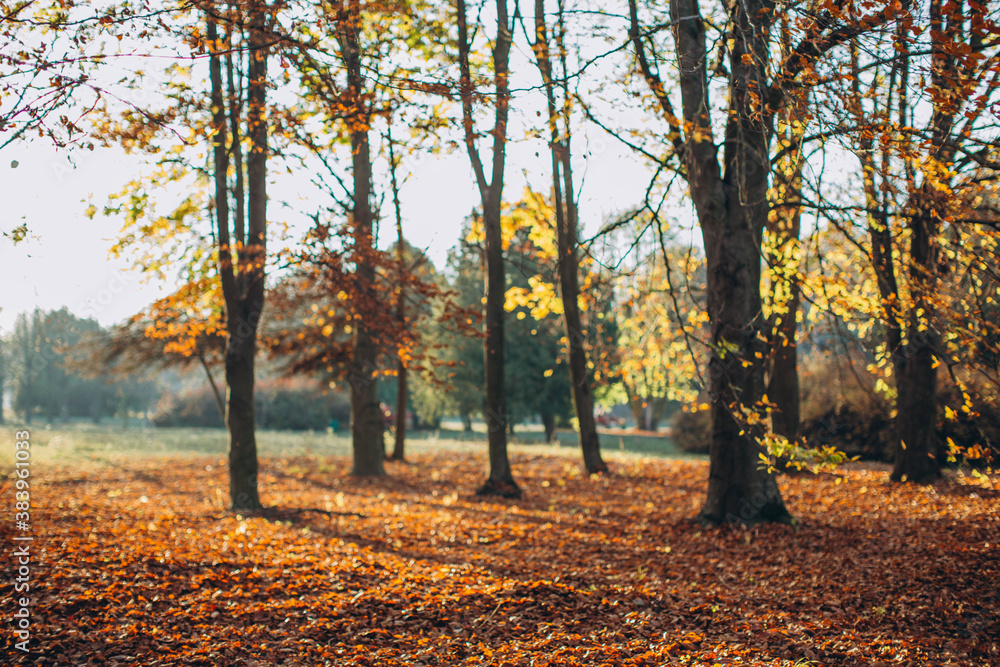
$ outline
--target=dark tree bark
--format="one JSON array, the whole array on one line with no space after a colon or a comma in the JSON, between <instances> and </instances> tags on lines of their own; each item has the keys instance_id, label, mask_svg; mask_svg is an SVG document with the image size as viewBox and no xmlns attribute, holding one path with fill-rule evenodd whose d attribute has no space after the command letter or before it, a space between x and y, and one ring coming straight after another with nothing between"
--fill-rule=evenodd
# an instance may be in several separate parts
<instances>
[{"instance_id":1,"label":"dark tree bark","mask_svg":"<svg viewBox=\"0 0 1000 667\"><path fill-rule=\"evenodd\" d=\"M544 431L544 439L546 443L551 444L556 441L556 421L554 413L548 410L543 410L541 415Z\"/></svg>"},{"instance_id":2,"label":"dark tree bark","mask_svg":"<svg viewBox=\"0 0 1000 667\"><path fill-rule=\"evenodd\" d=\"M266 249L266 166L267 154L266 87L267 39L265 33L265 11L260 3L249 5L249 44L247 80L248 128L251 149L247 164L247 203L246 242L237 245L237 264L234 272L229 213L227 124L226 109L223 92L220 55L212 53L210 63L216 220L219 249L219 268L226 308L227 342L225 357L225 374L227 387L226 422L229 434L229 462L231 506L233 510L252 510L261 508L257 484L258 466L255 433L254 397L255 359L258 325L263 310ZM208 37L214 44L218 38L218 30L214 20L208 19ZM238 230L244 227L242 219L236 222Z\"/></svg>"},{"instance_id":3,"label":"dark tree bark","mask_svg":"<svg viewBox=\"0 0 1000 667\"><path fill-rule=\"evenodd\" d=\"M895 460L891 480L928 484L940 476L941 462L937 455L937 356L939 341L934 319L934 294L939 284L938 238L943 219L954 202L944 194L954 177L934 174L935 164L950 164L967 133L955 132L962 100L942 93L954 88L956 81L972 78L972 73L954 57L954 45L968 41L973 52L982 46L981 36L968 32L963 2L943 7L941 0L929 2L932 43L930 82L932 114L925 132L930 142L919 148L910 144L903 147L906 198L902 205L909 237L909 262L906 267L910 297L908 308L901 297L901 272L893 253L894 234L891 192L898 189L887 181L895 177L890 151L882 147L882 164L875 164L876 147L870 135L861 135L858 144L867 207L871 258L884 317L885 336L896 383ZM886 81L879 83L885 89L884 106L875 112L885 120L898 111L896 122L901 128L912 125L910 114L910 54L906 20L898 23L893 47L897 55ZM864 110L859 82L852 81L853 106L860 119ZM859 68L857 48L852 49L852 66L856 75ZM918 151L927 151L926 159L918 161L910 156ZM986 10L983 5L969 5L973 12ZM964 122L967 129L975 119L975 114ZM916 174L925 169L918 188ZM910 135L903 134L900 141L911 142ZM908 12L910 3L905 1L902 9Z\"/></svg>"},{"instance_id":4,"label":"dark tree bark","mask_svg":"<svg viewBox=\"0 0 1000 667\"><path fill-rule=\"evenodd\" d=\"M368 133L370 114L363 99L364 85L360 48L360 4L358 0L351 0L345 13L340 16L338 35L348 81L348 97L354 105L347 120L351 128L352 170L354 181L352 220L357 281L365 304L376 303L373 234L374 212L372 206L372 168ZM353 351L349 371L351 390L351 419L353 458L352 474L359 476L380 476L385 474L384 422L376 385L378 347L362 315L353 322Z\"/></svg>"},{"instance_id":5,"label":"dark tree bark","mask_svg":"<svg viewBox=\"0 0 1000 667\"><path fill-rule=\"evenodd\" d=\"M764 64L760 59L768 50L767 39L772 3L755 0L738 0L732 11L729 100L722 165L713 139L708 88L705 28L697 0L672 0L670 5L682 102L683 130L660 81L646 59L644 46L638 24L636 0L630 0L631 36L644 75L673 127L674 136L684 137L679 147L686 177L702 231L707 267L707 305L710 321L712 353L709 365L712 429L708 494L699 518L707 524L733 523L786 522L791 520L772 474L758 467L761 449L754 431L736 418L744 407L754 406L764 395L764 346L762 306L760 291L762 232L767 219L770 121L758 91L766 90Z\"/></svg>"},{"instance_id":6,"label":"dark tree bark","mask_svg":"<svg viewBox=\"0 0 1000 667\"><path fill-rule=\"evenodd\" d=\"M594 400L587 357L586 342L579 306L578 220L571 166L569 100L568 90L564 90L563 125L560 129L560 113L557 109L552 60L545 18L544 0L535 0L536 43L533 48L546 92L552 168L553 194L556 222L559 284L564 313L563 319L568 345L568 362L574 406L579 426L579 438L585 468L590 474L606 472L608 468L602 457L594 413ZM562 17L562 2L559 6L560 24Z\"/></svg>"},{"instance_id":7,"label":"dark tree bark","mask_svg":"<svg viewBox=\"0 0 1000 667\"><path fill-rule=\"evenodd\" d=\"M397 176L397 161L390 127L387 138L389 146L390 172L397 236L397 262L400 273L396 309L396 319L401 332L406 324L406 287L406 259L404 249L405 240L403 234L401 209ZM397 461L405 461L405 444L407 424L408 390L408 368L401 357L397 363L397 399L395 421L395 439L391 459Z\"/></svg>"},{"instance_id":8,"label":"dark tree bark","mask_svg":"<svg viewBox=\"0 0 1000 667\"><path fill-rule=\"evenodd\" d=\"M501 211L504 176L506 135L510 95L508 83L512 28L505 0L496 1L498 28L493 54L495 101L495 126L493 130L492 169L489 180L475 144L475 132L473 122L473 89L469 60L470 47L465 0L457 0L458 20L458 44L461 78L459 87L463 110L463 125L467 150L474 170L481 197L485 235L486 288L484 353L486 394L485 417L488 431L489 473L487 480L477 493L481 495L499 495L505 497L519 497L521 493L513 477L508 455L506 431L510 420L506 404L504 366L504 324L505 274L501 230Z\"/></svg>"}]
</instances>

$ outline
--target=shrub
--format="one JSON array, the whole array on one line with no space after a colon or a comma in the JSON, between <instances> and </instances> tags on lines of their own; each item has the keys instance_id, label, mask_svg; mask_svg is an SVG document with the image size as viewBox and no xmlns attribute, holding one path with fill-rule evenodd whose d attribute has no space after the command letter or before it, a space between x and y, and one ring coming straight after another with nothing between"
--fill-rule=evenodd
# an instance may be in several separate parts
<instances>
[{"instance_id":1,"label":"shrub","mask_svg":"<svg viewBox=\"0 0 1000 667\"><path fill-rule=\"evenodd\" d=\"M821 447L832 446L851 457L858 456L863 460L892 461L892 438L893 424L886 409L876 399L868 401L831 407L825 412L802 423L800 431L808 447Z\"/></svg>"},{"instance_id":2,"label":"shrub","mask_svg":"<svg viewBox=\"0 0 1000 667\"><path fill-rule=\"evenodd\" d=\"M349 423L350 415L349 399L341 392L326 389L316 383L299 379L262 381L258 383L255 392L255 419L258 427L276 430L325 430L334 423L345 426ZM175 395L165 395L157 405L152 421L154 425L161 427L224 427L224 422L220 414L213 394L210 388L205 387Z\"/></svg>"},{"instance_id":3,"label":"shrub","mask_svg":"<svg viewBox=\"0 0 1000 667\"><path fill-rule=\"evenodd\" d=\"M711 437L711 419L709 410L690 411L684 410L678 410L674 415L672 427L672 439L680 450L692 454L708 454Z\"/></svg>"},{"instance_id":4,"label":"shrub","mask_svg":"<svg viewBox=\"0 0 1000 667\"><path fill-rule=\"evenodd\" d=\"M198 427L221 428L225 426L223 419L219 411L213 392L208 387L186 391L180 394L164 394L158 402L151 420L155 427Z\"/></svg>"},{"instance_id":5,"label":"shrub","mask_svg":"<svg viewBox=\"0 0 1000 667\"><path fill-rule=\"evenodd\" d=\"M334 422L346 426L350 419L349 399L342 393L330 390L326 391L314 384L301 381L280 381L263 383L255 395L255 408L257 425L263 428L278 430L325 430Z\"/></svg>"}]
</instances>

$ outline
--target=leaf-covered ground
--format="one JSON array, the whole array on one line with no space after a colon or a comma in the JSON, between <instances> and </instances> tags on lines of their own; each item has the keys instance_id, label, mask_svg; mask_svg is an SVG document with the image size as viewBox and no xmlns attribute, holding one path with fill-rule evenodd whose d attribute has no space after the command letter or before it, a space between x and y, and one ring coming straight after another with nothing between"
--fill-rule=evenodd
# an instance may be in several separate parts
<instances>
[{"instance_id":1,"label":"leaf-covered ground","mask_svg":"<svg viewBox=\"0 0 1000 667\"><path fill-rule=\"evenodd\" d=\"M224 512L228 475L218 456L122 461L118 466L47 466L33 470L32 653L15 652L8 618L0 645L15 664L268 665L805 665L1000 665L1000 502L996 488L945 481L927 489L888 484L885 469L850 469L836 476L782 478L782 493L802 526L707 530L690 521L701 504L708 472L705 462L622 459L609 477L582 477L575 458L520 455L513 460L526 497L517 501L483 500L472 495L483 476L482 457L453 451L415 456L411 464L388 464L391 477L373 481L348 478L348 461L307 456L264 460L260 486L266 503L280 509L269 516L241 517ZM11 614L13 521L2 521L4 616ZM4 509L14 506L9 478L0 487Z\"/></svg>"}]
</instances>

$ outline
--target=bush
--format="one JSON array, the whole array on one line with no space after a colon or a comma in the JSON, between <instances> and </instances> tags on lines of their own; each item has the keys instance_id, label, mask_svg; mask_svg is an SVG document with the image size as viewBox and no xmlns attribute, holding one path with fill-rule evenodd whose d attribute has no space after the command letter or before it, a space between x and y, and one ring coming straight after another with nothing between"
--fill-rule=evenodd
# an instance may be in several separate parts
<instances>
[{"instance_id":1,"label":"bush","mask_svg":"<svg viewBox=\"0 0 1000 667\"><path fill-rule=\"evenodd\" d=\"M255 418L257 427L278 430L324 430L335 423L346 427L350 419L349 399L342 393L330 390L324 391L322 386L306 380L293 379L264 381L257 384L255 395ZM221 428L225 426L210 388L206 387L176 395L167 395L162 398L156 408L152 421L157 427L212 427Z\"/></svg>"},{"instance_id":2,"label":"bush","mask_svg":"<svg viewBox=\"0 0 1000 667\"><path fill-rule=\"evenodd\" d=\"M1000 458L1000 407L995 386L989 386L984 383L980 386L968 386L974 417L961 410L964 400L957 388L950 383L940 389L939 395L938 426L937 431L943 456L947 456L947 440L949 439L963 451L957 456L960 460L973 448L977 446L983 451L984 455L967 462L976 465L996 465ZM946 413L946 405L955 413L950 420Z\"/></svg>"},{"instance_id":3,"label":"bush","mask_svg":"<svg viewBox=\"0 0 1000 667\"><path fill-rule=\"evenodd\" d=\"M709 410L701 410L693 412L679 409L674 416L672 426L672 439L680 450L692 454L708 454L711 437L711 419Z\"/></svg>"},{"instance_id":4,"label":"bush","mask_svg":"<svg viewBox=\"0 0 1000 667\"><path fill-rule=\"evenodd\" d=\"M893 423L889 416L888 411L875 400L831 407L825 412L802 423L799 431L806 441L806 446L816 448L832 446L851 457L857 456L864 460L891 461L893 456L892 447Z\"/></svg>"},{"instance_id":5,"label":"bush","mask_svg":"<svg viewBox=\"0 0 1000 667\"><path fill-rule=\"evenodd\" d=\"M278 430L325 430L335 422L345 427L349 424L350 416L349 399L342 393L323 389L315 384L301 381L280 381L263 383L255 395L255 408L257 425L263 428Z\"/></svg>"},{"instance_id":6,"label":"bush","mask_svg":"<svg viewBox=\"0 0 1000 667\"><path fill-rule=\"evenodd\" d=\"M225 426L223 419L219 411L214 394L208 387L199 389L187 391L177 395L166 394L162 396L155 409L151 421L156 427L197 427L220 428Z\"/></svg>"}]
</instances>

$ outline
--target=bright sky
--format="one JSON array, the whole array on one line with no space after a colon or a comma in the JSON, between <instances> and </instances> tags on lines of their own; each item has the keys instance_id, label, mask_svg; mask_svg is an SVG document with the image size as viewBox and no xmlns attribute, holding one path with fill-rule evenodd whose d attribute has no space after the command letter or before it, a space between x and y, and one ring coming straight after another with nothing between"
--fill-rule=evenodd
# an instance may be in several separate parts
<instances>
[{"instance_id":1,"label":"bright sky","mask_svg":"<svg viewBox=\"0 0 1000 667\"><path fill-rule=\"evenodd\" d=\"M109 194L120 189L142 167L142 158L125 155L117 149L65 152L38 141L31 144L12 144L0 153L0 230L9 231L23 222L28 224L30 238L14 247L7 238L0 239L0 331L9 332L18 313L39 307L49 310L64 306L77 315L96 318L103 326L122 321L162 294L155 285L142 284L142 276L130 270L127 260L108 260L109 241L118 233L119 221L99 216L90 221L83 213L89 196L99 208ZM403 166L413 172L401 191L405 233L412 244L427 249L435 264L442 266L449 250L456 242L463 221L479 200L465 152L439 158L427 157ZM582 222L587 233L596 230L608 216L640 201L650 174L645 165L595 128L588 135L580 134L575 140L576 166ZM549 160L544 143L515 143L508 157L506 198L518 198L525 184L525 173L535 189L549 189ZM270 189L269 219L287 215L280 206L282 198L293 202L298 196L287 187ZM380 247L387 247L393 240L391 198L385 197Z\"/></svg>"}]
</instances>

